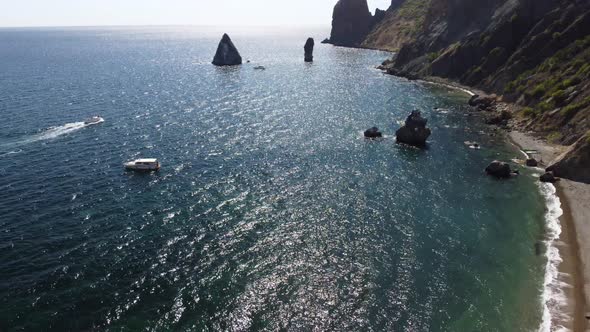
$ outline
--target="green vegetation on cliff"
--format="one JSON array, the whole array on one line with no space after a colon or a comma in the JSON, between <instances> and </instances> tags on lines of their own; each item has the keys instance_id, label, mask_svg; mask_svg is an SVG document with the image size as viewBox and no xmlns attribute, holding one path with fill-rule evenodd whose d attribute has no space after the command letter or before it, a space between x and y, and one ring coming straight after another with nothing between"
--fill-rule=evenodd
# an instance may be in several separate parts
<instances>
[{"instance_id":1,"label":"green vegetation on cliff","mask_svg":"<svg viewBox=\"0 0 590 332\"><path fill-rule=\"evenodd\" d=\"M377 29L373 30L365 42L379 40L399 40L399 36L409 36L387 69L390 73L411 78L437 76L453 80L492 93L503 95L505 100L515 102L523 107L519 118L526 122L527 129L550 135L562 144L572 144L590 130L590 25L590 3L555 0L520 1L492 0L482 3L469 0L432 0L428 1L406 0L398 10L390 13L391 17L413 18L415 30L405 34L403 28L385 19ZM395 34L386 37L382 34Z\"/></svg>"},{"instance_id":2,"label":"green vegetation on cliff","mask_svg":"<svg viewBox=\"0 0 590 332\"><path fill-rule=\"evenodd\" d=\"M384 19L375 26L365 39L362 45L364 47L393 51L397 51L405 44L416 38L421 31L424 25L428 10L431 0L406 0L401 6L393 10L388 10Z\"/></svg>"}]
</instances>

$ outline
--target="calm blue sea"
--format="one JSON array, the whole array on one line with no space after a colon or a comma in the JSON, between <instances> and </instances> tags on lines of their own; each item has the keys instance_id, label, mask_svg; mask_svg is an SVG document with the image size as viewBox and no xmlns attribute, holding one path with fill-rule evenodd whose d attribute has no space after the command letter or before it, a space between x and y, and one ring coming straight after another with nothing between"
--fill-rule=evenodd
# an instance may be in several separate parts
<instances>
[{"instance_id":1,"label":"calm blue sea","mask_svg":"<svg viewBox=\"0 0 590 332\"><path fill-rule=\"evenodd\" d=\"M327 29L302 30L237 28L156 27L150 28L2 29L0 37L0 331L244 331L248 330L325 331L533 331L541 324L543 282L546 257L535 252L535 244L544 239L544 202L530 173L509 181L496 181L485 176L482 169L494 158L509 160L519 154L500 137L490 136L478 116L468 116L465 94L384 75L374 67L391 55L383 52L332 47L318 43L329 34ZM427 151L394 144L393 133L412 109L421 109L433 131ZM222 32L228 32L248 64L232 68L216 68L210 64ZM154 174L125 173L122 163L138 157L159 157L164 169ZM307 37L316 37L315 63L303 63L303 46ZM371 126L379 126L387 136L383 141L365 141L361 133ZM107 122L93 126L84 126L83 119L100 114ZM463 141L480 141L482 150L470 150Z\"/></svg>"}]
</instances>

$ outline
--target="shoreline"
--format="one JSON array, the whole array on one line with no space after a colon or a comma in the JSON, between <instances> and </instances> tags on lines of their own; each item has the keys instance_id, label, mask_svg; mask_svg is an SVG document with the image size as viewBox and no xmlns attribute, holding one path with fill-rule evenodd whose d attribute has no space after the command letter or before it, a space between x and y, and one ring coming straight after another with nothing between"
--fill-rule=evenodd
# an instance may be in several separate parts
<instances>
[{"instance_id":1,"label":"shoreline","mask_svg":"<svg viewBox=\"0 0 590 332\"><path fill-rule=\"evenodd\" d=\"M552 315L548 317L550 326L544 326L545 319L539 328L542 332L557 331L590 332L590 244L584 241L590 238L590 184L579 183L563 179L554 185L555 191L555 199L560 206L562 213L557 219L561 228L559 236L554 239L549 239L547 250L555 249L557 256L552 258L547 252L548 266L545 272L545 286L551 288L543 290L543 296L547 296L546 292L550 292L554 295L562 296L562 302L555 298L543 298L543 305ZM519 131L511 131L506 133L506 139L524 154L525 149L537 150L540 166L543 170L568 147L550 144L544 140ZM484 96L488 94L443 78L435 77L426 77L415 81L422 83L441 86L462 91L472 96L476 94ZM499 102L506 109L513 109L514 105L509 103ZM545 197L547 210L551 208L547 205L552 197ZM552 264L556 267L556 271L549 271ZM551 222L546 216L545 223ZM542 195L546 196L541 186ZM553 311L547 307L552 306Z\"/></svg>"},{"instance_id":2,"label":"shoreline","mask_svg":"<svg viewBox=\"0 0 590 332\"><path fill-rule=\"evenodd\" d=\"M583 225L590 211L581 209L577 205L585 200L590 200L590 196L580 195L577 191L563 186L563 183L572 181L562 179L560 183L554 185L557 198L561 206L562 214L558 218L561 229L559 236L549 243L547 250L555 249L558 257L552 257L548 254L549 264L553 258L557 271L547 271L547 273L553 273L552 280L546 280L546 285L549 289L550 296L545 304L552 307L548 310L553 310L551 318L551 329L561 327L574 332L583 332L588 331L588 322L585 316L587 308L590 285L585 286L585 280L589 280L590 271L584 271L583 267L588 261L583 260L579 245L583 242L582 228L586 228L590 233L590 225ZM563 148L548 143L521 132L514 131L509 133L506 138L520 150L531 149L539 151L540 164L544 167L559 155ZM575 183L576 186L586 186L590 195L590 185ZM575 218L573 213L580 213L582 217Z\"/></svg>"}]
</instances>

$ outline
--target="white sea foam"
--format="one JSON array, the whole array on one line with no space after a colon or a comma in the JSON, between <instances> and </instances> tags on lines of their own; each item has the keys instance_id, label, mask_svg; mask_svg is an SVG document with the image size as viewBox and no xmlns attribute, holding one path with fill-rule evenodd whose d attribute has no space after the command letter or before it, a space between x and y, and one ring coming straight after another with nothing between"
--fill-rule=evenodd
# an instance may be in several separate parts
<instances>
[{"instance_id":1,"label":"white sea foam","mask_svg":"<svg viewBox=\"0 0 590 332\"><path fill-rule=\"evenodd\" d=\"M563 290L564 285L559 279L559 272L558 268L562 260L558 249L556 245L562 231L559 218L563 215L560 199L556 194L556 188L551 184L540 183L540 188L541 192L545 198L547 209L545 216L546 228L547 263L545 273L543 295L542 293L543 314L542 323L538 332L564 332L569 330L562 326L554 326L554 322L564 321L563 316L567 307L567 299Z\"/></svg>"}]
</instances>

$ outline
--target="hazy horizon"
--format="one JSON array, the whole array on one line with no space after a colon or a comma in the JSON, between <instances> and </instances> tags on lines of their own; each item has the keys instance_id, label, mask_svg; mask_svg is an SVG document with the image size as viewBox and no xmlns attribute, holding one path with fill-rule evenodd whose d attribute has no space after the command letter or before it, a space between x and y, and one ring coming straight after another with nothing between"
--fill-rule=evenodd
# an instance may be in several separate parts
<instances>
[{"instance_id":1,"label":"hazy horizon","mask_svg":"<svg viewBox=\"0 0 590 332\"><path fill-rule=\"evenodd\" d=\"M124 2L112 0L89 0L82 2L73 2L65 0L57 0L50 3L42 0L24 0L17 3L5 4L0 12L0 28L56 27L138 26L272 26L323 26L330 25L333 8L337 0L322 1L302 0L294 2L281 0L275 1L269 6L268 1L260 0L241 1L235 0L206 1L200 0L173 0L169 1L159 0L128 0ZM375 8L386 9L389 5L391 0L368 0L370 9L374 14Z\"/></svg>"}]
</instances>

